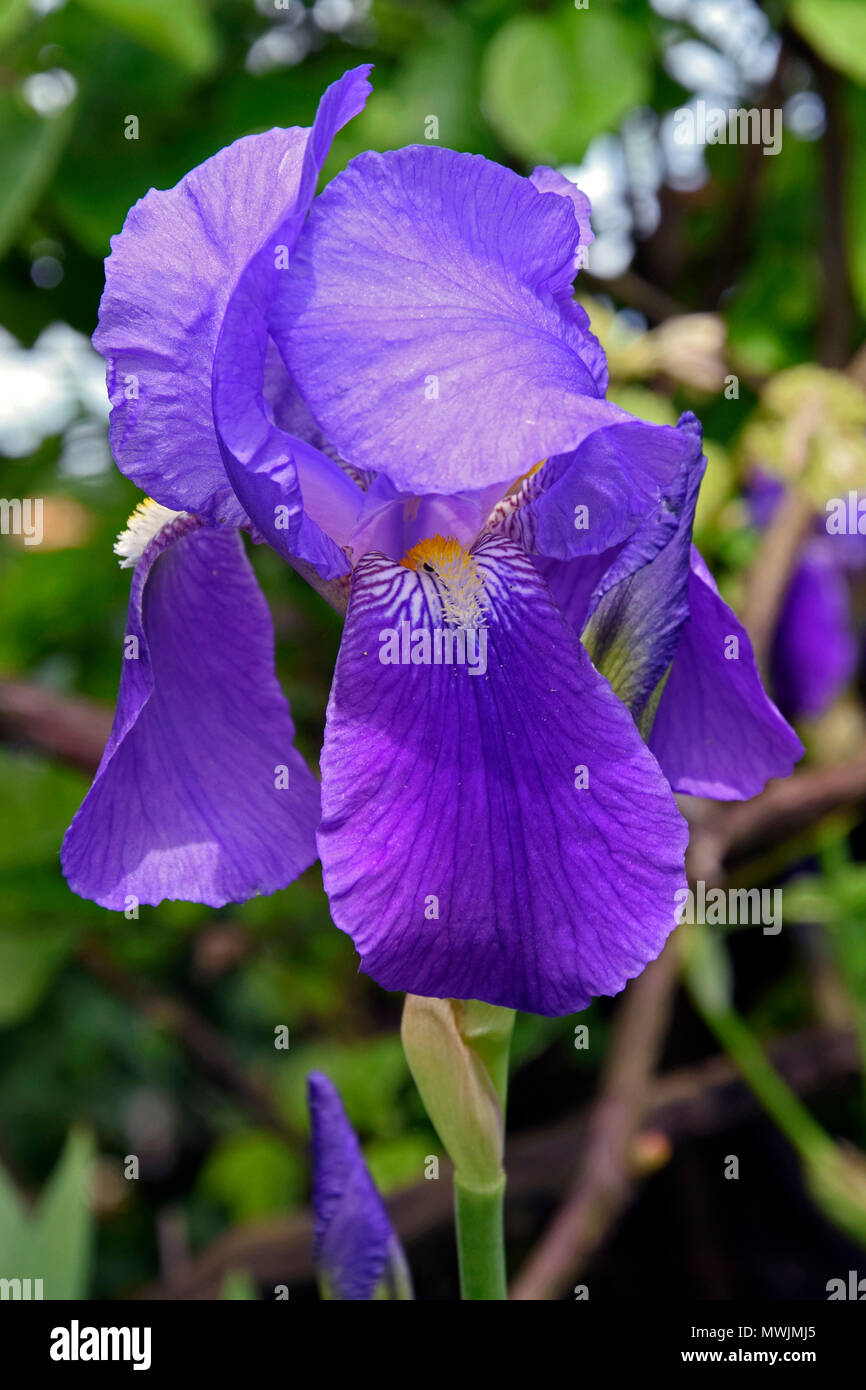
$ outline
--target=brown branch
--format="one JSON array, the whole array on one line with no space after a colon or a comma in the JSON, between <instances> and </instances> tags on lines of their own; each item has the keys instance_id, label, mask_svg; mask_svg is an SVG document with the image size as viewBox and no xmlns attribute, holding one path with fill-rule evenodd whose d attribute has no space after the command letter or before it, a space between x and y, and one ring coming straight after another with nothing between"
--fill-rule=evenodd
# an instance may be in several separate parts
<instances>
[{"instance_id":1,"label":"brown branch","mask_svg":"<svg viewBox=\"0 0 866 1390\"><path fill-rule=\"evenodd\" d=\"M112 724L112 712L107 706L88 698L56 693L29 682L0 679L0 739L32 745L87 773L92 773L100 759Z\"/></svg>"},{"instance_id":2,"label":"brown branch","mask_svg":"<svg viewBox=\"0 0 866 1390\"><path fill-rule=\"evenodd\" d=\"M582 272L580 279L581 286L589 289L595 294L609 295L641 313L652 323L660 323L669 318L683 316L690 311L675 299L635 272L630 270L610 279L599 279L587 271Z\"/></svg>"},{"instance_id":3,"label":"brown branch","mask_svg":"<svg viewBox=\"0 0 866 1390\"><path fill-rule=\"evenodd\" d=\"M632 1145L648 1103L650 1080L662 1047L677 979L676 941L670 940L659 958L629 985L618 1013L612 1047L606 1059L583 1158L567 1198L515 1282L511 1296L515 1301L554 1299L570 1284L575 1269L587 1261L629 1199L632 1184L628 1166Z\"/></svg>"},{"instance_id":4,"label":"brown branch","mask_svg":"<svg viewBox=\"0 0 866 1390\"><path fill-rule=\"evenodd\" d=\"M784 598L801 548L810 531L814 518L812 503L798 490L792 488L785 495L763 535L749 574L748 594L741 617L752 642L758 667L766 678L772 640ZM797 450L806 448L808 436L800 435L797 442Z\"/></svg>"},{"instance_id":5,"label":"brown branch","mask_svg":"<svg viewBox=\"0 0 866 1390\"><path fill-rule=\"evenodd\" d=\"M817 85L825 107L826 125L822 141L823 165L823 228L821 248L821 261L824 289L819 328L818 359L824 366L842 369L848 360L854 316L854 300L848 263L848 241L846 233L848 166L848 133L844 110L844 89L837 73L816 56L814 63Z\"/></svg>"},{"instance_id":6,"label":"brown branch","mask_svg":"<svg viewBox=\"0 0 866 1390\"><path fill-rule=\"evenodd\" d=\"M726 874L726 865L766 846L776 845L819 821L827 815L866 800L866 745L865 741L846 763L797 771L786 779L771 780L759 796L744 802L719 803L695 800L688 803L688 816L691 828L688 865L691 879L702 879L708 884L723 884Z\"/></svg>"}]
</instances>

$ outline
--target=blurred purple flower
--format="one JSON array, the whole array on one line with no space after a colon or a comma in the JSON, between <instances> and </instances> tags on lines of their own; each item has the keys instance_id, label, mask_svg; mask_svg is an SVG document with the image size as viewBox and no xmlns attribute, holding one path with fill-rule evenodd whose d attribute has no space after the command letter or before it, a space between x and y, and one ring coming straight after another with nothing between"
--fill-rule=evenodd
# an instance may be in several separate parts
<instances>
[{"instance_id":1,"label":"blurred purple flower","mask_svg":"<svg viewBox=\"0 0 866 1390\"><path fill-rule=\"evenodd\" d=\"M323 1297L336 1300L412 1299L411 1281L404 1253L365 1162L358 1139L345 1112L338 1091L327 1075L311 1072L307 1081L312 1140L314 1229L314 1260Z\"/></svg>"},{"instance_id":2,"label":"blurred purple flower","mask_svg":"<svg viewBox=\"0 0 866 1390\"><path fill-rule=\"evenodd\" d=\"M95 782L68 834L62 858L72 888L112 908L178 896L217 906L290 883L319 849L334 922L353 937L365 970L387 988L562 1014L619 989L658 954L675 922L687 834L670 789L743 797L790 770L801 746L761 690L747 638L688 544L702 464L699 426L687 416L676 429L642 423L604 399L607 366L570 287L588 232L587 200L553 170L525 179L482 158L429 147L360 156L308 207L332 135L365 101L367 69L355 69L326 92L311 131L274 131L237 142L166 193L148 193L113 244L96 341L109 363L113 448L120 467L172 514L151 507L120 545L136 568L130 622L140 659L125 661L115 728ZM292 722L273 675L271 630L236 530L266 541L318 585L350 596L328 711L320 791L292 746ZM727 659L723 641L735 634L743 659Z\"/></svg>"},{"instance_id":3,"label":"blurred purple flower","mask_svg":"<svg viewBox=\"0 0 866 1390\"><path fill-rule=\"evenodd\" d=\"M787 717L816 718L826 711L851 680L857 667L858 647L847 573L866 566L866 540L861 536L830 536L822 518L816 517L812 535L804 545L785 594L771 650L770 671L775 697ZM748 498L755 524L762 528L768 526L784 494L784 483L756 469L749 481Z\"/></svg>"}]
</instances>

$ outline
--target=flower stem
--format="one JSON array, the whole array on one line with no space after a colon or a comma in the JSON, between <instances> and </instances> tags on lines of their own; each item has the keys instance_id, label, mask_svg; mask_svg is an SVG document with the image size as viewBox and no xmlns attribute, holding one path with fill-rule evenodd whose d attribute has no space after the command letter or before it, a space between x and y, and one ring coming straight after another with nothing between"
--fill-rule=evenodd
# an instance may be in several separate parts
<instances>
[{"instance_id":1,"label":"flower stem","mask_svg":"<svg viewBox=\"0 0 866 1390\"><path fill-rule=\"evenodd\" d=\"M462 1300L502 1301L507 1298L504 1239L503 1212L506 1177L502 1172L500 1183L490 1189L481 1192L467 1187L456 1173L454 1178L455 1212L461 1293Z\"/></svg>"},{"instance_id":2,"label":"flower stem","mask_svg":"<svg viewBox=\"0 0 866 1390\"><path fill-rule=\"evenodd\" d=\"M731 1008L714 1013L703 1009L704 1018L741 1073L750 1088L801 1157L807 1161L819 1158L832 1145L829 1137L774 1067L744 1020Z\"/></svg>"}]
</instances>

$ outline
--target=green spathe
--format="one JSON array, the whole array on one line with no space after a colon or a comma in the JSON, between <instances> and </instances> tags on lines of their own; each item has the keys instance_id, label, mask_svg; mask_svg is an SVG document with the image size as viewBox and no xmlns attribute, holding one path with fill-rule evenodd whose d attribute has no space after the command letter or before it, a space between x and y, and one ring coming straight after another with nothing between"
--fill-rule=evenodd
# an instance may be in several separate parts
<instances>
[{"instance_id":1,"label":"green spathe","mask_svg":"<svg viewBox=\"0 0 866 1390\"><path fill-rule=\"evenodd\" d=\"M497 1190L501 1187L504 1132L504 1099L507 1082L508 1051L514 1018L514 1011L474 1001L452 1000L406 995L401 1034L408 1063L426 1109L442 1143L451 1158L461 1186L477 1192Z\"/></svg>"}]
</instances>

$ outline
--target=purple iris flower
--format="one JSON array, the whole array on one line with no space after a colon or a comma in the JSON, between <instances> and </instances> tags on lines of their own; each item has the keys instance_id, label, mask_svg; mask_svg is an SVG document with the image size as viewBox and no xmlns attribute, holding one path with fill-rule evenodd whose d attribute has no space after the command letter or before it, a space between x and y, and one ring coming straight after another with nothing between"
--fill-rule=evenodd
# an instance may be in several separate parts
<instances>
[{"instance_id":1,"label":"purple iris flower","mask_svg":"<svg viewBox=\"0 0 866 1390\"><path fill-rule=\"evenodd\" d=\"M780 707L789 718L801 716L814 719L824 713L849 683L857 668L858 646L851 601L848 573L866 567L866 540L860 535L832 536L827 533L825 519L816 517L811 536L807 539L790 580L780 612L770 656L770 672L774 691ZM748 499L754 522L761 528L768 526L786 491L783 482L757 469L749 479Z\"/></svg>"},{"instance_id":2,"label":"purple iris flower","mask_svg":"<svg viewBox=\"0 0 866 1390\"><path fill-rule=\"evenodd\" d=\"M307 1084L312 1137L314 1230L314 1259L323 1297L337 1300L412 1299L411 1281L404 1253L365 1162L358 1139L345 1112L338 1091L327 1075L311 1072Z\"/></svg>"},{"instance_id":3,"label":"purple iris flower","mask_svg":"<svg viewBox=\"0 0 866 1390\"><path fill-rule=\"evenodd\" d=\"M313 202L316 178L334 132L362 106L369 89L364 68L347 73L324 94L313 126L240 139L167 191L148 193L113 243L95 343L108 360L114 454L122 470L156 499L118 544L135 568L130 625L139 658L124 661L116 725L95 781L67 836L62 860L72 888L112 909L176 896L217 906L287 885L319 852L334 922L354 939L364 969L386 988L562 1015L617 990L658 954L674 925L688 833L671 789L721 797L752 796L769 777L787 775L802 748L761 689L747 637L688 545L702 463L699 426L688 416L675 429L642 423L606 400L606 360L571 289L581 250L590 237L587 199L560 175L542 168L527 179L478 157L429 146L357 157ZM327 713L320 789L292 747L292 723L272 672L272 634L236 531L268 543L348 612ZM729 635L738 637L738 660L723 650Z\"/></svg>"}]
</instances>

